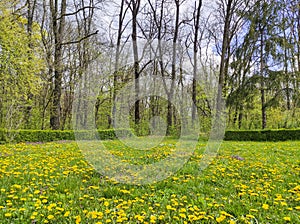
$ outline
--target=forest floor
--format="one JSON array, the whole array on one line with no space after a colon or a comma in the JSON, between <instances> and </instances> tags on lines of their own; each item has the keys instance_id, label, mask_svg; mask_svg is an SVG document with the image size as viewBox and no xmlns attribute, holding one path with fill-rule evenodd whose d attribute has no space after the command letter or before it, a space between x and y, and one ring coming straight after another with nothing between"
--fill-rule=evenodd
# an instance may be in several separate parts
<instances>
[{"instance_id":1,"label":"forest floor","mask_svg":"<svg viewBox=\"0 0 300 224\"><path fill-rule=\"evenodd\" d=\"M300 223L300 141L276 142L230 142L223 142L217 156L207 168L199 173L199 166L205 146L205 142L200 142L192 156L177 173L164 180L151 184L139 185L119 183L96 171L87 161L76 142L57 142L37 144L20 144L0 145L0 217L1 223L193 223ZM175 141L170 139L149 150L140 150L127 147L120 141L104 141L105 149L124 162L139 165L154 163L168 156L174 151Z\"/></svg>"}]
</instances>

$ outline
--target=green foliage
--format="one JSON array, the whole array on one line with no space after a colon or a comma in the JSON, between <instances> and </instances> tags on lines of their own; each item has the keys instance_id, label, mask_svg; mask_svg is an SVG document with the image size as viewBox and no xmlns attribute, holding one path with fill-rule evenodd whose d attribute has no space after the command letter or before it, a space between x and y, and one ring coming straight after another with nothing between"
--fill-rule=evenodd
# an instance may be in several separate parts
<instances>
[{"instance_id":1,"label":"green foliage","mask_svg":"<svg viewBox=\"0 0 300 224\"><path fill-rule=\"evenodd\" d=\"M43 69L44 66L42 57L39 57L41 50L39 46L38 28L37 24L34 24L33 33L30 37L26 30L27 20L14 10L16 2L12 3L9 1L1 1L0 4L0 81L1 90L0 95L0 105L1 109L0 114L0 127L5 127L9 129L14 129L18 128L23 119L23 112L27 106L31 104L30 96L38 94L41 81L38 75Z\"/></svg>"},{"instance_id":2,"label":"green foliage","mask_svg":"<svg viewBox=\"0 0 300 224\"><path fill-rule=\"evenodd\" d=\"M132 135L132 131L127 129L122 129L112 130L114 129L102 130L93 131L91 130L79 130L75 131L71 130L63 130L65 131L57 130L10 130L0 129L0 143L13 142L46 142L62 140L75 140L75 135L77 140L90 140L99 139L103 140L112 139L116 139L118 135L118 137L128 137Z\"/></svg>"},{"instance_id":3,"label":"green foliage","mask_svg":"<svg viewBox=\"0 0 300 224\"><path fill-rule=\"evenodd\" d=\"M236 141L277 141L296 140L300 140L300 129L279 129L277 130L253 130L233 131L226 131L225 136L225 140Z\"/></svg>"},{"instance_id":4,"label":"green foliage","mask_svg":"<svg viewBox=\"0 0 300 224\"><path fill-rule=\"evenodd\" d=\"M96 140L94 139L103 140L112 140L124 137L124 138L132 136L134 132L132 129L121 129L113 130L115 129L99 130L95 131L91 130L79 130L75 131L71 130L63 130L65 131L57 130L12 130L0 129L0 143L15 142L47 142L63 140ZM277 141L296 140L300 140L300 129L278 129L276 130L243 130L241 131L229 130L225 132L225 140L230 141ZM180 136L177 127L172 127L171 132L172 130L171 136L176 138Z\"/></svg>"}]
</instances>

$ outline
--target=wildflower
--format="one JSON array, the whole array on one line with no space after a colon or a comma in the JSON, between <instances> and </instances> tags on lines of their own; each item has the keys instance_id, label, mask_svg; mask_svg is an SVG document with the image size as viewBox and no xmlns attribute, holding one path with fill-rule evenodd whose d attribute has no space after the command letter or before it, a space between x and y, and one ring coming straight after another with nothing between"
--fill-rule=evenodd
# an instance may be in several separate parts
<instances>
[{"instance_id":1,"label":"wildflower","mask_svg":"<svg viewBox=\"0 0 300 224\"><path fill-rule=\"evenodd\" d=\"M77 224L81 222L81 216L79 215L74 218L76 219L75 222Z\"/></svg>"},{"instance_id":2,"label":"wildflower","mask_svg":"<svg viewBox=\"0 0 300 224\"><path fill-rule=\"evenodd\" d=\"M263 204L262 207L263 209L268 210L269 209L269 205L267 204Z\"/></svg>"},{"instance_id":3,"label":"wildflower","mask_svg":"<svg viewBox=\"0 0 300 224\"><path fill-rule=\"evenodd\" d=\"M283 219L286 221L291 221L291 218L289 217L284 217Z\"/></svg>"},{"instance_id":4,"label":"wildflower","mask_svg":"<svg viewBox=\"0 0 300 224\"><path fill-rule=\"evenodd\" d=\"M187 211L186 210L185 208L181 208L180 207L179 212L183 213Z\"/></svg>"},{"instance_id":5,"label":"wildflower","mask_svg":"<svg viewBox=\"0 0 300 224\"><path fill-rule=\"evenodd\" d=\"M10 213L5 213L5 217L7 217L8 218L12 216L12 214Z\"/></svg>"},{"instance_id":6,"label":"wildflower","mask_svg":"<svg viewBox=\"0 0 300 224\"><path fill-rule=\"evenodd\" d=\"M96 219L97 217L97 212L95 211L91 211L93 212L89 212L88 215L89 216L93 219Z\"/></svg>"},{"instance_id":7,"label":"wildflower","mask_svg":"<svg viewBox=\"0 0 300 224\"><path fill-rule=\"evenodd\" d=\"M226 216L224 215L219 216L221 217L216 218L216 221L219 223L225 220L226 218Z\"/></svg>"},{"instance_id":8,"label":"wildflower","mask_svg":"<svg viewBox=\"0 0 300 224\"><path fill-rule=\"evenodd\" d=\"M167 210L172 210L173 209L171 205L168 205L166 206Z\"/></svg>"},{"instance_id":9,"label":"wildflower","mask_svg":"<svg viewBox=\"0 0 300 224\"><path fill-rule=\"evenodd\" d=\"M180 217L185 219L186 217L187 216L183 213L179 213L179 215Z\"/></svg>"},{"instance_id":10,"label":"wildflower","mask_svg":"<svg viewBox=\"0 0 300 224\"><path fill-rule=\"evenodd\" d=\"M123 189L121 189L120 192L126 194L130 194L130 191Z\"/></svg>"},{"instance_id":11,"label":"wildflower","mask_svg":"<svg viewBox=\"0 0 300 224\"><path fill-rule=\"evenodd\" d=\"M156 223L156 217L153 215L151 215L150 218L150 223Z\"/></svg>"},{"instance_id":12,"label":"wildflower","mask_svg":"<svg viewBox=\"0 0 300 224\"><path fill-rule=\"evenodd\" d=\"M54 219L54 216L52 215L48 215L47 217L49 220Z\"/></svg>"},{"instance_id":13,"label":"wildflower","mask_svg":"<svg viewBox=\"0 0 300 224\"><path fill-rule=\"evenodd\" d=\"M252 219L256 218L252 215L248 214L247 214L246 217Z\"/></svg>"},{"instance_id":14,"label":"wildflower","mask_svg":"<svg viewBox=\"0 0 300 224\"><path fill-rule=\"evenodd\" d=\"M164 215L159 215L158 219L161 220L165 219L164 218Z\"/></svg>"},{"instance_id":15,"label":"wildflower","mask_svg":"<svg viewBox=\"0 0 300 224\"><path fill-rule=\"evenodd\" d=\"M229 217L234 217L232 215L224 211L221 211L221 214Z\"/></svg>"}]
</instances>

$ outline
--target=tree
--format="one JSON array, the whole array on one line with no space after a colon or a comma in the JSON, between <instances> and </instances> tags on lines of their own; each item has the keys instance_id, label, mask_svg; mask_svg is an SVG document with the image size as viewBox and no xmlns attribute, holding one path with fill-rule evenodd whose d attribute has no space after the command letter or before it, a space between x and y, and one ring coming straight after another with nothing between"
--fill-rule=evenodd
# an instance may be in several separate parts
<instances>
[{"instance_id":1,"label":"tree","mask_svg":"<svg viewBox=\"0 0 300 224\"><path fill-rule=\"evenodd\" d=\"M253 32L257 32L258 38L258 47L259 69L260 83L261 105L262 129L266 128L267 124L267 114L266 110L269 104L266 99L266 81L270 65L268 65L268 60L272 54L275 55L277 45L275 40L274 42L274 37L276 37L276 30L274 29L276 22L275 24L277 12L276 3L265 0L257 2L253 9L256 10L252 12L252 26Z\"/></svg>"},{"instance_id":2,"label":"tree","mask_svg":"<svg viewBox=\"0 0 300 224\"><path fill-rule=\"evenodd\" d=\"M134 117L135 123L137 126L140 122L140 106L139 93L140 89L139 84L140 70L138 50L137 35L137 29L138 27L137 18L140 8L141 1L139 0L131 0L129 3L129 7L131 11L132 15L132 31L131 35L132 39L132 45L134 61L134 69L135 89L135 96Z\"/></svg>"},{"instance_id":3,"label":"tree","mask_svg":"<svg viewBox=\"0 0 300 224\"><path fill-rule=\"evenodd\" d=\"M67 4L66 0L60 0L62 1L54 0L50 0L50 8L51 14L52 30L54 38L54 83L52 103L51 113L50 120L50 125L52 129L56 130L60 128L61 106L62 83L63 69L63 38L65 31L65 16L66 12Z\"/></svg>"},{"instance_id":4,"label":"tree","mask_svg":"<svg viewBox=\"0 0 300 224\"><path fill-rule=\"evenodd\" d=\"M196 91L197 85L197 81L196 83L198 68L198 54L199 42L198 38L200 26L200 15L202 4L202 0L200 0L197 7L197 1L195 1L194 21L194 31L193 50L194 54L193 59L193 72L192 91L192 97L194 105L193 104L192 111L192 123L195 119L196 115L196 111L195 104L196 106L197 89Z\"/></svg>"},{"instance_id":5,"label":"tree","mask_svg":"<svg viewBox=\"0 0 300 224\"><path fill-rule=\"evenodd\" d=\"M38 42L40 37L37 33L37 30L32 27L32 30L29 36L26 29L27 19L22 16L21 13L16 4L9 1L1 1L0 6L0 84L1 88L0 101L1 110L0 111L0 127L13 128L18 128L22 123L24 117L21 113L27 105L28 99L28 93L36 94L39 90L40 84L40 78L35 74L39 74L43 69L43 60L38 57L38 50L34 51L31 49L35 46L38 46Z\"/></svg>"}]
</instances>

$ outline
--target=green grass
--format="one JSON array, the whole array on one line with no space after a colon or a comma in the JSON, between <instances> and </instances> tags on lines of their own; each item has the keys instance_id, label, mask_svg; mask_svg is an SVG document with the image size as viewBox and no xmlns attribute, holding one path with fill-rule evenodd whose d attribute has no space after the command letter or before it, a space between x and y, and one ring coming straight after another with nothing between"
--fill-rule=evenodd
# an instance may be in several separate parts
<instances>
[{"instance_id":1,"label":"green grass","mask_svg":"<svg viewBox=\"0 0 300 224\"><path fill-rule=\"evenodd\" d=\"M181 170L171 177L163 181L154 184L137 186L117 183L98 173L88 164L75 142L62 142L39 144L0 145L0 217L1 223L118 223L262 223L300 223L300 141L275 143L265 142L224 142L218 155L209 167L200 173L198 168L206 142L200 142L194 154ZM158 161L169 155L174 148L175 140L167 139L161 144L149 150L141 150L128 148L118 141L107 141L103 144L116 156L127 162L134 164L150 164ZM234 156L241 156L245 160L237 160Z\"/></svg>"}]
</instances>

